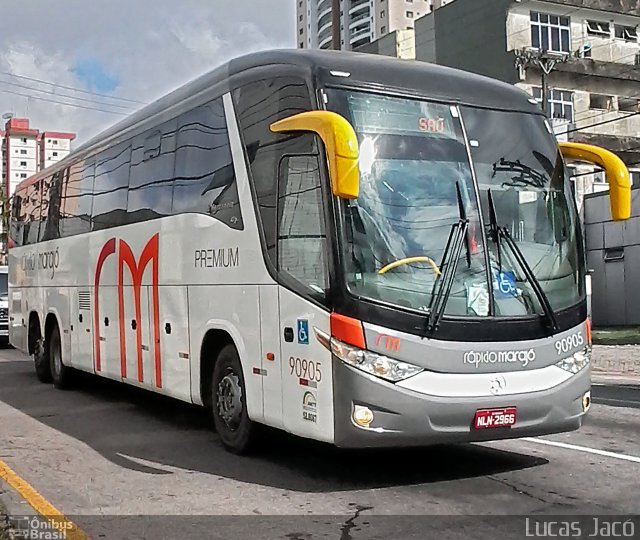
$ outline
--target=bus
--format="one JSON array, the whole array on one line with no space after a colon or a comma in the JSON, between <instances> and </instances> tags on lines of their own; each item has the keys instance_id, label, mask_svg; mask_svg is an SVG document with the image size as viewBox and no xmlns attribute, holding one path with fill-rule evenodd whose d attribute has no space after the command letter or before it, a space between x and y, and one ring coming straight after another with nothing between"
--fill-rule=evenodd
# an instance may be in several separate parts
<instances>
[{"instance_id":1,"label":"bus","mask_svg":"<svg viewBox=\"0 0 640 540\"><path fill-rule=\"evenodd\" d=\"M614 219L627 219L630 212L630 178L622 161L602 148L557 140L537 102L518 88L484 77L436 65L340 51L283 51L259 52L236 59L148 105L18 186L11 202L9 268L10 342L33 358L38 380L68 388L77 369L206 407L223 446L236 454L248 451L263 425L341 447L395 447L514 438L578 429L590 404L590 329L586 313L584 240L565 159L596 163L607 171Z\"/></svg>"}]
</instances>

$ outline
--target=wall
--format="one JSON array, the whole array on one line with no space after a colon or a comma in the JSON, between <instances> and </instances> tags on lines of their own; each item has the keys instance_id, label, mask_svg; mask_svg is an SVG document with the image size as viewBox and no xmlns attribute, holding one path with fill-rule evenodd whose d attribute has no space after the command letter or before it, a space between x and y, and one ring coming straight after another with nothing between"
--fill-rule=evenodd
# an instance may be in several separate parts
<instances>
[{"instance_id":1,"label":"wall","mask_svg":"<svg viewBox=\"0 0 640 540\"><path fill-rule=\"evenodd\" d=\"M632 218L624 222L612 222L610 216L608 193L597 193L584 196L584 221L587 255L587 268L593 270L592 281L592 310L594 326L617 326L640 325L640 303L637 295L628 292L640 290L640 188L632 189ZM622 248L623 259L605 262L605 256L614 256L613 248Z\"/></svg>"},{"instance_id":2,"label":"wall","mask_svg":"<svg viewBox=\"0 0 640 540\"><path fill-rule=\"evenodd\" d=\"M619 39L588 35L586 20L592 20L602 22L608 22L613 36L614 24L629 26L636 26L640 21L638 17L620 13L599 12L588 9L573 8L569 10L566 6L547 1L543 2L533 0L513 4L507 16L507 46L508 50L520 49L531 46L531 32L529 31L530 11L535 11L560 16L567 16L570 20L571 45L570 49L573 54L583 45L588 42L592 44L591 59L595 61L612 62L618 62L633 65L635 60L635 55L638 51L638 45Z\"/></svg>"},{"instance_id":3,"label":"wall","mask_svg":"<svg viewBox=\"0 0 640 540\"><path fill-rule=\"evenodd\" d=\"M456 0L417 21L416 59L466 70L485 75L513 83L517 82L517 72L514 67L512 53L507 53L506 17L513 0L491 0L491 2L478 2L478 0ZM433 47L437 37L437 48Z\"/></svg>"},{"instance_id":4,"label":"wall","mask_svg":"<svg viewBox=\"0 0 640 540\"><path fill-rule=\"evenodd\" d=\"M438 36L435 25L435 14L433 13L419 19L415 24L415 47L416 59L426 62L432 63L436 63L437 57L437 40Z\"/></svg>"}]
</instances>

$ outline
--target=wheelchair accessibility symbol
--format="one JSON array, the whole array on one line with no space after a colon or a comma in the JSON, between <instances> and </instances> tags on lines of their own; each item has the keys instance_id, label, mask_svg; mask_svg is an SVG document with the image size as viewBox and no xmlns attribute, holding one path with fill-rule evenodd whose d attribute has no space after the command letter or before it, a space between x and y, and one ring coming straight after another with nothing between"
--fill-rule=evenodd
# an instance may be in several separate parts
<instances>
[{"instance_id":1,"label":"wheelchair accessibility symbol","mask_svg":"<svg viewBox=\"0 0 640 540\"><path fill-rule=\"evenodd\" d=\"M500 296L505 297L509 296L513 297L517 296L516 281L514 272L499 272L496 274L496 278L494 282L494 289L498 292Z\"/></svg>"},{"instance_id":2,"label":"wheelchair accessibility symbol","mask_svg":"<svg viewBox=\"0 0 640 540\"><path fill-rule=\"evenodd\" d=\"M309 333L308 320L302 319L297 319L297 327L298 343L308 345L309 343Z\"/></svg>"}]
</instances>

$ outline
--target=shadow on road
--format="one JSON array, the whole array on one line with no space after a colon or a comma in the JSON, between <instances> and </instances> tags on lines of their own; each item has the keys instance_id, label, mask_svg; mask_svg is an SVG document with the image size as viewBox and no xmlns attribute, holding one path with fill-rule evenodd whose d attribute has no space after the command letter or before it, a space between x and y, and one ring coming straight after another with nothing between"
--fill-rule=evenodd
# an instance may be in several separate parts
<instances>
[{"instance_id":1,"label":"shadow on road","mask_svg":"<svg viewBox=\"0 0 640 540\"><path fill-rule=\"evenodd\" d=\"M540 466L548 462L542 458L474 445L437 446L416 449L388 450L341 450L328 445L298 438L273 430L267 431L255 455L248 457L239 457L227 453L220 444L203 409L139 389L80 373L77 389L64 392L38 383L30 362L0 363L0 400L45 424L86 444L106 458L123 467L151 474L171 474L170 467L207 473L250 483L303 492L343 491L437 482L482 476Z\"/></svg>"}]
</instances>

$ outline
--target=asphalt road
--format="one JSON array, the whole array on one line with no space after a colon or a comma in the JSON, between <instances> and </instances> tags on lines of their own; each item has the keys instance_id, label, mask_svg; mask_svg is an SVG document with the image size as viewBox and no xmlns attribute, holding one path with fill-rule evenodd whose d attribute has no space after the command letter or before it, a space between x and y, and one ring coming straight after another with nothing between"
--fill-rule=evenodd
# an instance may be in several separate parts
<instances>
[{"instance_id":1,"label":"asphalt road","mask_svg":"<svg viewBox=\"0 0 640 540\"><path fill-rule=\"evenodd\" d=\"M64 392L37 382L30 361L14 350L0 351L0 458L93 538L337 538L343 540L362 538L469 538L525 538L526 514L640 514L640 385L614 383L593 387L594 406L583 427L577 432L535 439L393 451L340 451L329 446L270 432L256 456L242 458L225 453L209 426L208 418L199 408L86 375L78 389ZM30 513L27 506L0 482L0 497L13 513ZM640 538L640 521L634 533Z\"/></svg>"}]
</instances>

